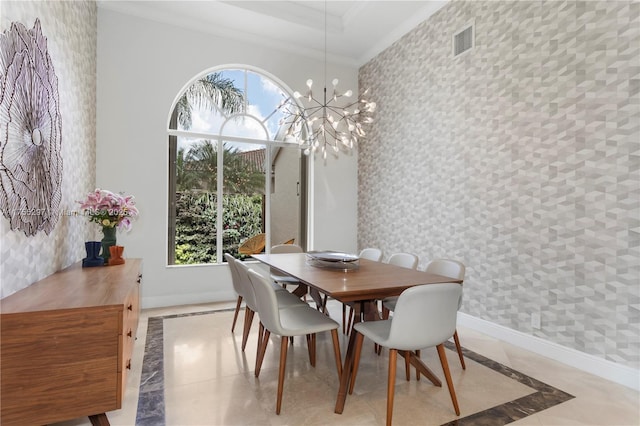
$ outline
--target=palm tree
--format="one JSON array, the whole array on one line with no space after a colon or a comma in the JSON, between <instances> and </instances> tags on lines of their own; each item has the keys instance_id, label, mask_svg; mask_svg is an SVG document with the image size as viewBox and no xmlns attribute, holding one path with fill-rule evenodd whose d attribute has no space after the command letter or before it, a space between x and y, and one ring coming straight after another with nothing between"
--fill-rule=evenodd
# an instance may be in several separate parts
<instances>
[{"instance_id":1,"label":"palm tree","mask_svg":"<svg viewBox=\"0 0 640 426\"><path fill-rule=\"evenodd\" d=\"M184 191L188 191L197 186L197 178L189 167L189 163L186 158L186 153L184 148L179 148L176 158L176 190L180 192Z\"/></svg>"},{"instance_id":2,"label":"palm tree","mask_svg":"<svg viewBox=\"0 0 640 426\"><path fill-rule=\"evenodd\" d=\"M224 180L224 194L246 194L261 193L264 189L264 174L262 170L257 170L242 157L241 153L238 149L225 144L223 148ZM198 186L202 189L213 192L217 191L217 151L215 145L208 140L203 140L196 144L186 153L183 168L195 175L198 183L192 187Z\"/></svg>"},{"instance_id":3,"label":"palm tree","mask_svg":"<svg viewBox=\"0 0 640 426\"><path fill-rule=\"evenodd\" d=\"M199 79L188 88L179 99L176 105L177 119L182 128L186 130L190 129L192 124L192 111L194 106L200 108L213 109L215 105L227 114L234 114L243 110L245 101L245 96L241 89L235 87L233 80L223 77L221 73L213 73Z\"/></svg>"}]
</instances>

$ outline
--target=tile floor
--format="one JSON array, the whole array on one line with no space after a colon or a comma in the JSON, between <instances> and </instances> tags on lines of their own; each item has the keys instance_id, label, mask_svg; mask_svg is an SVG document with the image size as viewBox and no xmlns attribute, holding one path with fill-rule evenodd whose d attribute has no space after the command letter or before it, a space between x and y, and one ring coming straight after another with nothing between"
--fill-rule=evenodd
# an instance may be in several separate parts
<instances>
[{"instance_id":1,"label":"tile floor","mask_svg":"<svg viewBox=\"0 0 640 426\"><path fill-rule=\"evenodd\" d=\"M112 425L327 425L381 425L385 422L387 351L376 357L371 342L365 342L354 394L349 396L342 416L333 412L338 384L329 335L318 335L316 369L309 365L304 339L297 338L289 352L282 410L279 416L275 414L275 391L277 383L279 342L272 337L259 379L253 375L258 324L255 320L245 353L241 351L242 311L234 334L230 332L233 302L147 310L142 312L130 375L122 409L107 414ZM425 379L405 381L401 360L398 370L393 420L395 425L501 425L519 417L513 425L640 425L640 396L638 392L504 343L469 329L459 328L458 333L467 352L467 370L462 370L455 351L446 350L462 414L456 418L445 384L439 389ZM423 359L438 377L443 378L435 348L423 351ZM330 314L335 320L341 321L341 305L333 300L330 304ZM82 426L90 424L87 418L61 423L57 426ZM340 344L343 356L347 346L347 339L343 336ZM538 392L535 386L547 386L548 391ZM540 406L553 406L540 411Z\"/></svg>"}]
</instances>

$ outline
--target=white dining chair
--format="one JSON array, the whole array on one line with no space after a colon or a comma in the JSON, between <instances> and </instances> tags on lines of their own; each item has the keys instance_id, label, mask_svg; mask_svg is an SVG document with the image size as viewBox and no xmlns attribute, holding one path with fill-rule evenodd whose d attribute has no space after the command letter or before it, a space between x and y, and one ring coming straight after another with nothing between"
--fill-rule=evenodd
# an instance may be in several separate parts
<instances>
[{"instance_id":1,"label":"white dining chair","mask_svg":"<svg viewBox=\"0 0 640 426\"><path fill-rule=\"evenodd\" d=\"M244 291L241 285L240 280L235 262L235 258L229 253L225 253L224 256L225 260L226 260L230 270L232 278L232 283L234 290L238 296L236 305L232 324L231 331L234 332L235 327L237 319L241 306L244 295L243 296Z\"/></svg>"},{"instance_id":2,"label":"white dining chair","mask_svg":"<svg viewBox=\"0 0 640 426\"><path fill-rule=\"evenodd\" d=\"M293 307L282 307L278 299L277 293L266 278L253 270L249 270L249 276L254 292L257 304L260 321L259 345L256 359L255 376L259 377L261 367L271 333L281 337L280 354L276 408L276 414L280 414L282 402L283 391L289 337L306 335L310 364L315 367L316 361L316 332L331 331L336 365L339 381L342 373L341 357L337 330L339 324L324 314L306 304Z\"/></svg>"},{"instance_id":3,"label":"white dining chair","mask_svg":"<svg viewBox=\"0 0 640 426\"><path fill-rule=\"evenodd\" d=\"M448 259L434 259L426 267L425 272L427 272L453 278L460 280L464 280L466 269L463 263L456 260ZM397 301L397 297L391 297L383 300L382 318L387 320L390 311L394 311ZM456 330L453 335L454 341L460 362L463 369L466 369L466 367L458 335ZM463 301L461 296L458 308L459 310ZM419 380L419 372L417 372L417 377Z\"/></svg>"},{"instance_id":4,"label":"white dining chair","mask_svg":"<svg viewBox=\"0 0 640 426\"><path fill-rule=\"evenodd\" d=\"M237 269L241 287L245 296L245 306L246 304L242 343L241 348L243 352L245 350L248 338L255 313L258 309L255 294L249 278L249 266L244 262L238 259L234 259ZM284 308L288 307L307 306L304 302L278 285L271 283L272 288L276 294L277 299L280 307Z\"/></svg>"},{"instance_id":5,"label":"white dining chair","mask_svg":"<svg viewBox=\"0 0 640 426\"><path fill-rule=\"evenodd\" d=\"M411 253L399 252L391 255L387 263L398 266L410 269L416 269L418 264L419 259L417 255Z\"/></svg>"},{"instance_id":6,"label":"white dining chair","mask_svg":"<svg viewBox=\"0 0 640 426\"><path fill-rule=\"evenodd\" d=\"M271 277L273 281L279 283L285 288L289 284L301 285L300 284L299 280L289 275L283 274L279 271L272 268L271 271ZM288 253L303 253L304 251L302 247L298 245L294 244L279 244L271 247L270 252L271 254Z\"/></svg>"},{"instance_id":7,"label":"white dining chair","mask_svg":"<svg viewBox=\"0 0 640 426\"><path fill-rule=\"evenodd\" d=\"M279 270L271 269L271 278L276 282L281 284L285 289L287 285L295 284L293 285L308 287L303 284L297 279L288 275L283 275ZM304 251L300 246L293 244L280 244L272 247L270 252L273 254L284 253L303 253ZM321 310L323 313L327 313L327 308L326 306L327 298L326 294L324 297L316 290L311 288L307 290L316 304L317 310Z\"/></svg>"},{"instance_id":8,"label":"white dining chair","mask_svg":"<svg viewBox=\"0 0 640 426\"><path fill-rule=\"evenodd\" d=\"M254 315L257 310L255 299L249 280L247 267L242 261L234 258L233 260L235 264L241 290L244 294L245 310L243 334L241 346L242 351L245 350Z\"/></svg>"},{"instance_id":9,"label":"white dining chair","mask_svg":"<svg viewBox=\"0 0 640 426\"><path fill-rule=\"evenodd\" d=\"M354 325L355 337L355 355L349 389L349 394L353 393L364 336L371 339L378 345L389 348L389 362L387 396L387 410L386 425L391 425L393 411L394 391L398 350L405 354L405 361L413 351L436 346L456 415L460 412L443 344L455 333L458 306L462 293L462 285L455 283L442 283L415 286L406 290L398 297L393 318L385 320L360 322Z\"/></svg>"},{"instance_id":10,"label":"white dining chair","mask_svg":"<svg viewBox=\"0 0 640 426\"><path fill-rule=\"evenodd\" d=\"M359 254L359 258L364 259L366 259L374 261L381 261L382 259L383 253L381 249L370 247L369 248L365 248L361 250Z\"/></svg>"},{"instance_id":11,"label":"white dining chair","mask_svg":"<svg viewBox=\"0 0 640 426\"><path fill-rule=\"evenodd\" d=\"M409 269L416 269L418 264L419 260L418 256L412 253L403 252L399 252L391 255L386 263L401 267ZM351 309L349 316L349 320L347 326L347 330L351 330L354 318L353 309L350 305ZM380 350L379 347L375 349L379 354ZM377 301L375 309L378 310ZM379 310L378 313L379 316Z\"/></svg>"},{"instance_id":12,"label":"white dining chair","mask_svg":"<svg viewBox=\"0 0 640 426\"><path fill-rule=\"evenodd\" d=\"M352 302L343 303L342 308L342 314L343 334L348 334L351 328L351 325L353 321L354 311ZM382 260L383 254L382 250L373 247L369 247L361 250L358 256L360 260L361 259L365 259L378 262ZM347 319L347 307L349 307L348 322Z\"/></svg>"}]
</instances>

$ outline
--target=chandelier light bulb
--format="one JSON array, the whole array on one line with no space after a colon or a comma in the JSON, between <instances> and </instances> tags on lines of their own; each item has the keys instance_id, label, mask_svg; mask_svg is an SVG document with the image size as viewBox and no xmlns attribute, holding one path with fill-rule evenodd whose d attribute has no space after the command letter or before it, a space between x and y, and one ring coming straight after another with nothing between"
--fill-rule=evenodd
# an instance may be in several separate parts
<instances>
[{"instance_id":1,"label":"chandelier light bulb","mask_svg":"<svg viewBox=\"0 0 640 426\"><path fill-rule=\"evenodd\" d=\"M298 141L299 145L306 145L305 155L320 150L325 159L329 150L335 154L342 150L346 151L354 148L360 138L364 138L365 134L361 124L369 124L373 122L371 115L375 110L376 104L365 99L368 89L355 99L348 101L340 101L355 95L352 90L338 92L337 87L339 80L335 78L331 80L333 87L333 93L328 96L326 84L322 92L324 96L320 98L314 97L312 90L313 80L309 78L306 82L308 90L304 96L296 90L290 99L285 102L281 124L289 126L285 134L288 140L292 139Z\"/></svg>"}]
</instances>

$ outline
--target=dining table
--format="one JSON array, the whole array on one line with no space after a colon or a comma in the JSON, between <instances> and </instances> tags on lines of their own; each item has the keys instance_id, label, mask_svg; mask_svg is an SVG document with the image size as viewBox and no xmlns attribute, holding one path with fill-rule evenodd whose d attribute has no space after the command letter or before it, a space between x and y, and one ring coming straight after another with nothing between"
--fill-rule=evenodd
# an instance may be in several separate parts
<instances>
[{"instance_id":1,"label":"dining table","mask_svg":"<svg viewBox=\"0 0 640 426\"><path fill-rule=\"evenodd\" d=\"M462 283L462 280L366 259L358 259L352 262L345 262L342 268L338 262L335 266L328 262L320 263L316 262L312 254L303 253L263 254L251 255L255 259L268 266L293 277L300 281L301 286L293 292L301 297L309 288L341 302L353 302L354 310L354 321L367 320L379 320L376 301L393 296L398 296L406 289L414 286L448 282ZM345 405L348 387L355 357L355 339L356 333L352 331L344 361L335 409L335 413L342 414ZM442 386L440 381L415 353L406 354L410 364L437 386Z\"/></svg>"}]
</instances>

